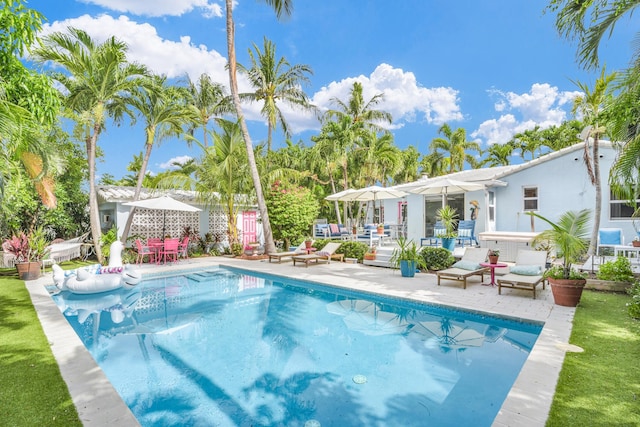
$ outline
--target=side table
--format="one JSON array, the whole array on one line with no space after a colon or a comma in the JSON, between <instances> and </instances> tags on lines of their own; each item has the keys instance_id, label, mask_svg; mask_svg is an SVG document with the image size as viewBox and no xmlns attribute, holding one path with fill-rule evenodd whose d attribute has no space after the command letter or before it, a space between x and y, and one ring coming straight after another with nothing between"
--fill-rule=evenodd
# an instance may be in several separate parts
<instances>
[{"instance_id":1,"label":"side table","mask_svg":"<svg viewBox=\"0 0 640 427\"><path fill-rule=\"evenodd\" d=\"M493 264L486 262L482 262L484 263L480 263L480 266L489 268L490 270L491 281L488 284L482 283L483 286L498 286L495 282L495 269L498 268L503 268L507 267L507 264L503 263L499 263Z\"/></svg>"}]
</instances>

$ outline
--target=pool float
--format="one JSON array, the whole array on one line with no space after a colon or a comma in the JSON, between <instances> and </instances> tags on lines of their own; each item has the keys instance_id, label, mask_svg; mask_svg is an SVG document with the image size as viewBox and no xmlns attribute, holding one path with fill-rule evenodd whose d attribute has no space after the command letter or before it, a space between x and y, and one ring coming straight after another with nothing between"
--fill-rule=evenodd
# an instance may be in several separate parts
<instances>
[{"instance_id":1,"label":"pool float","mask_svg":"<svg viewBox=\"0 0 640 427\"><path fill-rule=\"evenodd\" d=\"M108 267L103 267L99 264L83 267L70 271L66 271L56 264L52 265L54 283L57 288L79 294L86 294L106 292L121 288L130 289L136 286L141 281L141 275L138 269L130 264L122 265L122 261L121 254L123 247L121 242L117 241L111 245L111 254Z\"/></svg>"}]
</instances>

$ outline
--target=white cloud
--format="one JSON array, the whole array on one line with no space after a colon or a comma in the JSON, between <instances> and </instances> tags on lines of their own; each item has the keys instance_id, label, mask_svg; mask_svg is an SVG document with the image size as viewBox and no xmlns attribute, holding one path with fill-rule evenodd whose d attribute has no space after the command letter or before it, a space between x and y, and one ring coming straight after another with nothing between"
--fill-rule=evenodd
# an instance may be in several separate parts
<instances>
[{"instance_id":1,"label":"white cloud","mask_svg":"<svg viewBox=\"0 0 640 427\"><path fill-rule=\"evenodd\" d=\"M546 84L537 83L532 85L531 89L528 93L520 94L512 92L503 92L491 89L490 94L499 98L494 105L495 111L503 114L499 118L485 121L470 135L474 138L483 138L488 145L496 143L506 143L517 133L532 129L536 126L545 129L555 125L559 125L566 120L573 100L582 93L576 91L570 92L560 92L557 87Z\"/></svg>"},{"instance_id":2,"label":"white cloud","mask_svg":"<svg viewBox=\"0 0 640 427\"><path fill-rule=\"evenodd\" d=\"M196 9L203 10L202 14L204 18L221 17L223 13L221 6L216 3L211 3L207 0L104 0L81 0L86 3L98 5L106 9L124 13L129 13L137 15L156 17L161 16L180 16Z\"/></svg>"},{"instance_id":3,"label":"white cloud","mask_svg":"<svg viewBox=\"0 0 640 427\"><path fill-rule=\"evenodd\" d=\"M176 164L183 165L189 161L193 159L193 157L186 155L182 155L184 156L180 156L174 157L165 162L158 165L161 169L174 169L178 168L174 165Z\"/></svg>"}]
</instances>

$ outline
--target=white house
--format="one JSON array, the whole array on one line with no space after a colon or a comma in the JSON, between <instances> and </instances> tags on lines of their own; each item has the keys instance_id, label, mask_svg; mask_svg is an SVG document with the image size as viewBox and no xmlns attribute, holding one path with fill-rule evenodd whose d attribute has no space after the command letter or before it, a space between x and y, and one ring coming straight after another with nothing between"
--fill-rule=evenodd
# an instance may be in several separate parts
<instances>
[{"instance_id":1,"label":"white house","mask_svg":"<svg viewBox=\"0 0 640 427\"><path fill-rule=\"evenodd\" d=\"M164 236L181 237L186 227L196 230L202 238L206 233L221 236L222 242L226 242L227 216L220 206L206 206L198 201L195 192L183 190L159 190L142 188L139 200L168 195L177 200L200 208L201 212L168 211L137 208L129 235L137 235L143 238L160 237L164 228ZM133 201L135 191L135 187L105 186L97 186L98 202L102 231L106 232L115 224L118 230L118 238L121 237L131 208L122 204ZM243 244L256 241L263 242L262 229L258 221L258 213L254 205L245 205L239 210L237 221Z\"/></svg>"},{"instance_id":2,"label":"white house","mask_svg":"<svg viewBox=\"0 0 640 427\"><path fill-rule=\"evenodd\" d=\"M595 209L595 187L590 183L583 157L584 145L580 143L521 164L462 171L448 175L453 179L470 182L480 182L486 185L486 190L446 195L448 203L458 210L461 219L471 219L471 201L477 201L478 205L475 235L485 232L537 232L550 228L545 222L527 215L527 211L534 211L554 221L567 210ZM384 221L392 223L405 221L407 237L418 241L422 237L431 235L437 209L442 206L442 196L427 196L410 194L403 199L388 200L384 202ZM600 142L600 167L602 187L602 206L600 228L622 228L627 244L637 235L630 217L633 210L624 200L613 199L608 183L609 172L617 153L610 142ZM413 183L399 185L394 188L407 190L430 180L426 178Z\"/></svg>"}]
</instances>

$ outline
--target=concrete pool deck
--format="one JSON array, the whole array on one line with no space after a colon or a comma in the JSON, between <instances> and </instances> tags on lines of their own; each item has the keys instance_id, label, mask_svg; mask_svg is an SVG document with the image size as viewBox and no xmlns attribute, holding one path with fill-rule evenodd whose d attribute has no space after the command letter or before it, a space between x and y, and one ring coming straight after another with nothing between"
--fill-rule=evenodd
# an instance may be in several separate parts
<instances>
[{"instance_id":1,"label":"concrete pool deck","mask_svg":"<svg viewBox=\"0 0 640 427\"><path fill-rule=\"evenodd\" d=\"M221 257L190 259L171 266L142 265L142 274L225 265L288 277L400 298L455 307L507 317L544 322L544 327L524 366L494 421L493 426L544 426L547 418L566 351L571 351L569 340L575 308L555 306L549 287L538 290L535 301L529 293L520 290L504 289L501 296L495 287L481 286L479 276L468 280L467 289L463 289L461 283L443 279L441 286L437 286L436 275L419 273L413 278L402 278L398 270L335 262L306 267L289 263L273 263ZM40 278L26 283L39 318L84 426L102 426L106 425L133 426L139 425L134 416L104 375L51 298L44 286L53 285L51 272Z\"/></svg>"}]
</instances>

